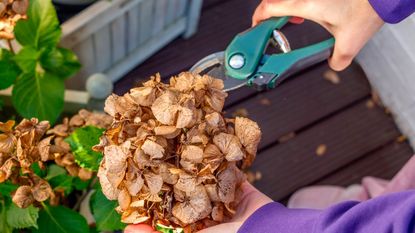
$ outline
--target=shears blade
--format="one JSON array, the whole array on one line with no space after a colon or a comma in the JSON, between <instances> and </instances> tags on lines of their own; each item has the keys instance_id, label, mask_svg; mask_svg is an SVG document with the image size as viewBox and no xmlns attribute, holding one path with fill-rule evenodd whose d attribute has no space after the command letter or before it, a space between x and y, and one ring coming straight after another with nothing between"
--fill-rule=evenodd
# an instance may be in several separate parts
<instances>
[{"instance_id":1,"label":"shears blade","mask_svg":"<svg viewBox=\"0 0 415 233\"><path fill-rule=\"evenodd\" d=\"M224 51L220 52L214 53L202 59L193 66L189 71L202 75L207 75L223 80L224 84L224 91L229 92L237 89L246 85L248 80L243 80L230 77L226 75L225 67L224 65L225 55Z\"/></svg>"}]
</instances>

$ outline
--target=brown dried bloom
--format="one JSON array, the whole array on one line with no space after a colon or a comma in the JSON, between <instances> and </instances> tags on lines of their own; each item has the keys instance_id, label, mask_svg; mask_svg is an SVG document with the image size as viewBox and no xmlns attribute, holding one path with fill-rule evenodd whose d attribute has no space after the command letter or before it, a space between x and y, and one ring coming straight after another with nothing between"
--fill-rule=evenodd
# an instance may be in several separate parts
<instances>
[{"instance_id":1,"label":"brown dried bloom","mask_svg":"<svg viewBox=\"0 0 415 233\"><path fill-rule=\"evenodd\" d=\"M70 119L64 119L62 124L57 125L51 129L48 121L40 121L34 118L22 120L18 125L14 127L15 121L0 122L0 183L4 182L8 180L20 186L15 192L12 199L15 204L21 208L25 208L35 202L43 202L50 198L51 204L59 204L62 195L59 190L53 191L49 183L36 175L32 169L32 164L37 163L42 168L44 162L53 161L58 165L66 168L69 174L73 176L78 176L84 180L92 179L92 171L82 168L76 163L69 146L64 140L67 136L77 128L87 125L93 125L99 127L106 128L111 124L112 118L106 114L100 113L92 113L82 109L81 111Z\"/></svg>"},{"instance_id":2,"label":"brown dried bloom","mask_svg":"<svg viewBox=\"0 0 415 233\"><path fill-rule=\"evenodd\" d=\"M29 4L29 0L0 0L0 39L5 39L10 40L14 39L13 31L16 24L18 20L26 18L26 12L28 8Z\"/></svg>"},{"instance_id":3,"label":"brown dried bloom","mask_svg":"<svg viewBox=\"0 0 415 233\"><path fill-rule=\"evenodd\" d=\"M227 94L223 90L223 81L207 76L200 76L185 72L170 79L169 85L161 83L159 75L153 77L141 87L132 88L129 93L122 96L112 95L106 99L105 111L113 117L113 122L101 138L101 143L94 148L103 152L104 156L99 169L98 174L105 195L112 200L118 200L119 205L116 209L122 214L122 221L126 223L137 223L146 222L150 224L160 223L192 229L198 229L219 223L232 216L237 205L240 185L244 180L244 176L239 166L249 166L254 158L261 135L260 129L256 123L246 118L224 119L222 111Z\"/></svg>"}]
</instances>

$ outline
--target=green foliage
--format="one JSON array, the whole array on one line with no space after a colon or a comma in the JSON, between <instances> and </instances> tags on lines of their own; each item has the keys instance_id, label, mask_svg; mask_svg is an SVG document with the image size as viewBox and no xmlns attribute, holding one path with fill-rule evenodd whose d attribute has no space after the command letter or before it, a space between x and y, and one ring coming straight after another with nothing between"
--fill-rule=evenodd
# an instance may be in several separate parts
<instances>
[{"instance_id":1,"label":"green foliage","mask_svg":"<svg viewBox=\"0 0 415 233\"><path fill-rule=\"evenodd\" d=\"M18 66L11 60L13 56L13 54L9 51L5 49L0 49L0 90L5 89L11 86L14 82L16 78L19 74L21 72Z\"/></svg>"},{"instance_id":2,"label":"green foliage","mask_svg":"<svg viewBox=\"0 0 415 233\"><path fill-rule=\"evenodd\" d=\"M10 182L6 181L8 182L0 183L0 197L10 197L10 194L17 189L18 186L10 183Z\"/></svg>"},{"instance_id":3,"label":"green foliage","mask_svg":"<svg viewBox=\"0 0 415 233\"><path fill-rule=\"evenodd\" d=\"M65 169L55 164L52 164L48 166L48 173L45 178L45 180L47 180L54 190L63 190L65 194L66 195L70 194L74 189L79 190L83 190L87 188L90 182L81 180L79 177L74 177L69 175Z\"/></svg>"},{"instance_id":4,"label":"green foliage","mask_svg":"<svg viewBox=\"0 0 415 233\"><path fill-rule=\"evenodd\" d=\"M64 82L57 77L49 73L45 73L35 72L34 74L24 73L18 77L12 91L12 101L14 106L19 114L24 117L27 118L35 117L41 120L48 120L53 123L62 111L64 102Z\"/></svg>"},{"instance_id":5,"label":"green foliage","mask_svg":"<svg viewBox=\"0 0 415 233\"><path fill-rule=\"evenodd\" d=\"M10 206L7 210L6 215L7 213L7 222L10 227L17 229L29 228L31 227L38 228L37 224L37 220L39 215L39 209L35 207L32 205L26 208L20 208L18 207L14 204L10 204Z\"/></svg>"},{"instance_id":6,"label":"green foliage","mask_svg":"<svg viewBox=\"0 0 415 233\"><path fill-rule=\"evenodd\" d=\"M96 221L96 226L98 231L108 231L121 230L125 228L125 224L121 222L121 216L114 210L118 205L116 201L111 201L107 199L100 189L97 189L91 198L91 207L93 215Z\"/></svg>"},{"instance_id":7,"label":"green foliage","mask_svg":"<svg viewBox=\"0 0 415 233\"><path fill-rule=\"evenodd\" d=\"M80 64L75 54L69 50L57 47L60 40L61 31L55 10L50 0L38 0L34 1L29 1L29 8L27 12L28 20L20 20L16 25L14 33L17 41L22 45L22 49L15 55L11 52L4 49L0 49L0 89L4 89L14 84L12 95L12 102L18 113L25 118L37 117L41 120L48 120L53 124L63 109L64 101L64 80L69 77L77 73L80 68Z\"/></svg>"},{"instance_id":8,"label":"green foliage","mask_svg":"<svg viewBox=\"0 0 415 233\"><path fill-rule=\"evenodd\" d=\"M44 205L44 207L39 213L39 217L37 222L38 226L38 229L34 229L33 232L40 233L88 233L89 231L88 225L84 217L83 217L78 213L68 208L61 206L57 206L51 207L53 206Z\"/></svg>"},{"instance_id":9,"label":"green foliage","mask_svg":"<svg viewBox=\"0 0 415 233\"><path fill-rule=\"evenodd\" d=\"M102 134L105 130L92 126L88 126L76 129L69 137L64 140L70 144L71 150L74 155L76 161L81 167L89 169L93 171L97 171L100 163L102 159L102 154L98 152L92 150L92 146L99 144L99 139Z\"/></svg>"},{"instance_id":10,"label":"green foliage","mask_svg":"<svg viewBox=\"0 0 415 233\"><path fill-rule=\"evenodd\" d=\"M159 224L156 225L156 230L161 233L182 233L184 232L182 228L175 228L166 226Z\"/></svg>"},{"instance_id":11,"label":"green foliage","mask_svg":"<svg viewBox=\"0 0 415 233\"><path fill-rule=\"evenodd\" d=\"M13 232L13 228L8 224L7 219L7 209L10 204L10 203L4 200L0 200L0 232L3 233L11 233Z\"/></svg>"}]
</instances>

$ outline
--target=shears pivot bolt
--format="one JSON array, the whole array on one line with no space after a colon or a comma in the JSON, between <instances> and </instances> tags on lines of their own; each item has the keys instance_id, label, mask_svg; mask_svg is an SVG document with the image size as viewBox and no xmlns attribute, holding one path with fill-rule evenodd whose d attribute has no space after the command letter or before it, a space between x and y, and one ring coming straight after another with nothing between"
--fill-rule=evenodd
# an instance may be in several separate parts
<instances>
[{"instance_id":1,"label":"shears pivot bolt","mask_svg":"<svg viewBox=\"0 0 415 233\"><path fill-rule=\"evenodd\" d=\"M245 58L240 54L236 54L232 56L229 61L229 66L234 69L238 69L242 68L245 64Z\"/></svg>"}]
</instances>

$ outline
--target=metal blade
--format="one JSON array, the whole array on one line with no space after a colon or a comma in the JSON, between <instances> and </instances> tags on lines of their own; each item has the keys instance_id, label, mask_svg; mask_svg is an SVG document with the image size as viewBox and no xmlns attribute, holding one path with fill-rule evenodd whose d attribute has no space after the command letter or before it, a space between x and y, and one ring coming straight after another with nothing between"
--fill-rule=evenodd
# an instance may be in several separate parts
<instances>
[{"instance_id":1,"label":"metal blade","mask_svg":"<svg viewBox=\"0 0 415 233\"><path fill-rule=\"evenodd\" d=\"M218 52L210 55L204 58L195 64L189 71L202 75L206 74L211 76L215 78L222 79L224 83L224 91L228 92L239 88L246 85L248 81L233 78L227 76L224 67L224 51Z\"/></svg>"}]
</instances>

